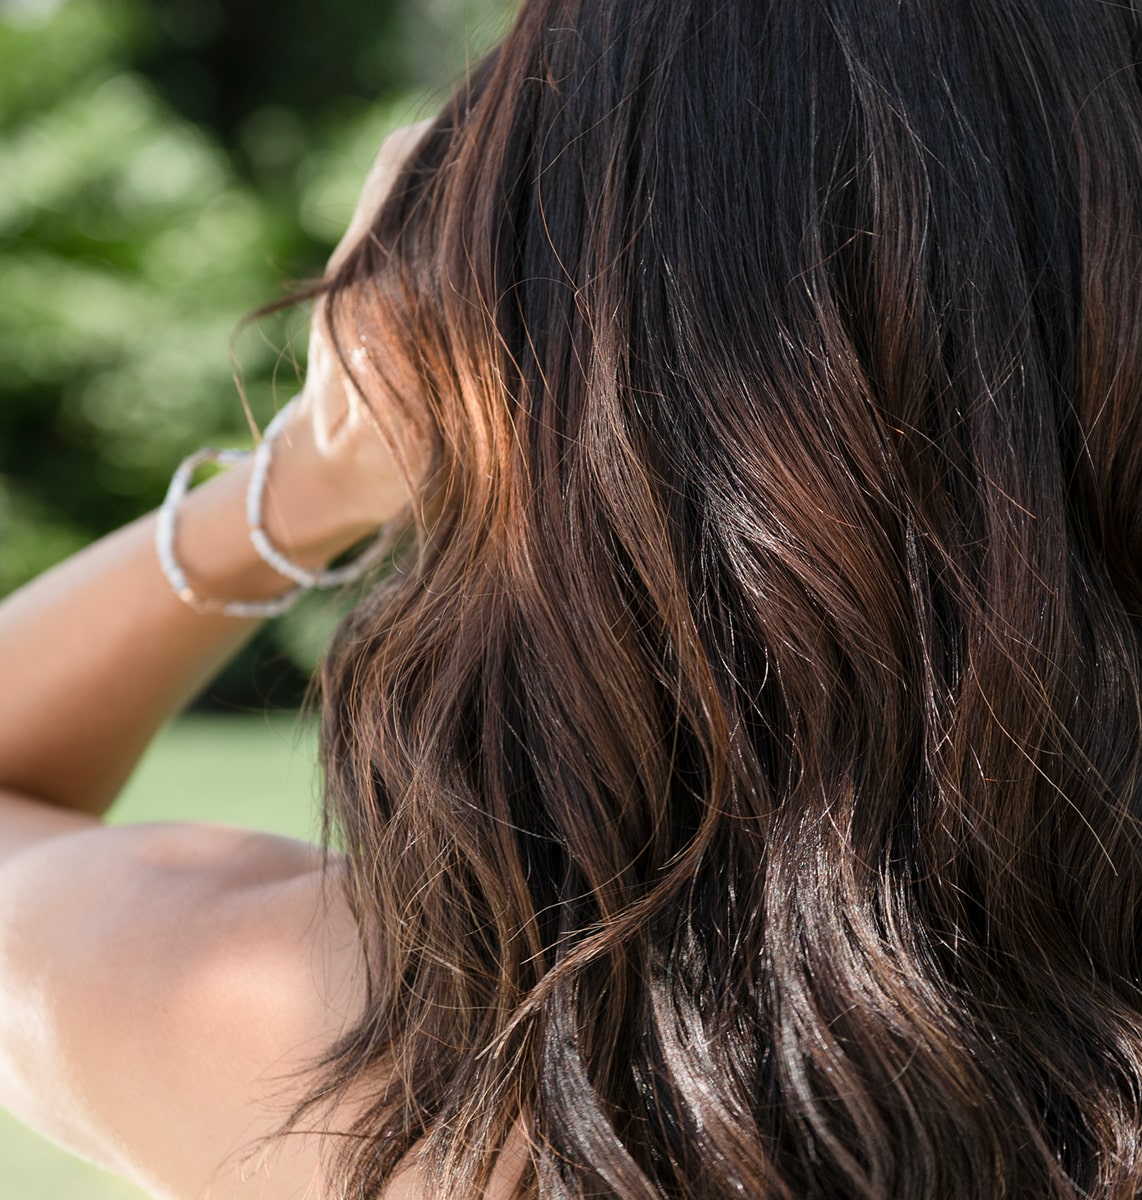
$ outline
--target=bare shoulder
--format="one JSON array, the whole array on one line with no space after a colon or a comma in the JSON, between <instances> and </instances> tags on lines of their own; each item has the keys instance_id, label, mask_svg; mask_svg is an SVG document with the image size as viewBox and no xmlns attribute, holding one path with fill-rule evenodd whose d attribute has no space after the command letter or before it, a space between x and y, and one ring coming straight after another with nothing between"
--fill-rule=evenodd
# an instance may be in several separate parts
<instances>
[{"instance_id":1,"label":"bare shoulder","mask_svg":"<svg viewBox=\"0 0 1142 1200\"><path fill-rule=\"evenodd\" d=\"M0 876L0 1100L51 1138L165 1196L285 1200L318 1192L320 1142L316 1137L292 1137L266 1161L245 1159L244 1152L275 1128L306 1084L299 1074L358 1017L363 1000L355 925L341 889L336 859L324 870L319 848L269 835L214 826L183 824L112 828L93 826L39 842L6 862Z\"/></svg>"}]
</instances>

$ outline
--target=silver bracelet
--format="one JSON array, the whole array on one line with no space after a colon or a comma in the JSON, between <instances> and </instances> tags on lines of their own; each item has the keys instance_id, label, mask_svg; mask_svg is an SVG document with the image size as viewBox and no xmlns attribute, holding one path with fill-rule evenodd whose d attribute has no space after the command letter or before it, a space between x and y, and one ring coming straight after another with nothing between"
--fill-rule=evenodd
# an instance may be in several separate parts
<instances>
[{"instance_id":1,"label":"silver bracelet","mask_svg":"<svg viewBox=\"0 0 1142 1200\"><path fill-rule=\"evenodd\" d=\"M265 601L224 601L201 597L194 591L178 561L175 549L178 508L189 489L195 470L210 461L224 466L237 464L249 456L249 451L203 448L186 457L174 472L164 500L157 514L156 531L156 549L161 569L178 598L198 612L241 618L268 618L282 615L294 605L305 589L296 586L281 597Z\"/></svg>"},{"instance_id":2,"label":"silver bracelet","mask_svg":"<svg viewBox=\"0 0 1142 1200\"><path fill-rule=\"evenodd\" d=\"M302 589L330 589L357 581L391 549L383 531L369 546L350 562L340 567L311 571L292 560L273 544L265 531L263 511L265 491L272 459L273 445L285 425L298 398L297 396L280 410L266 428L261 441L256 448L246 496L246 513L250 539L258 555L279 574L294 581Z\"/></svg>"}]
</instances>

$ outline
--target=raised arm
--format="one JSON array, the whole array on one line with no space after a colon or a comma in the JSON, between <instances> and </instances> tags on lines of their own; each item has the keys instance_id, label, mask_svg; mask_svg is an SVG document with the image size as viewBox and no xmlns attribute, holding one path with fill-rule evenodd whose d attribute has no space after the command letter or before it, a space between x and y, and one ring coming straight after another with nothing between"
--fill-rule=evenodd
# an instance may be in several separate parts
<instances>
[{"instance_id":1,"label":"raised arm","mask_svg":"<svg viewBox=\"0 0 1142 1200\"><path fill-rule=\"evenodd\" d=\"M107 537L24 587L0 605L0 793L83 813L100 814L110 805L159 725L188 701L253 632L257 622L198 612L178 599L161 571L155 550L154 513ZM264 522L272 540L309 568L323 564L393 515L407 501L406 489L360 401L344 383L319 332L311 343L310 369L301 402L275 447ZM180 509L176 551L197 592L219 599L266 599L286 591L292 584L258 558L247 535L244 500L250 468L249 460L192 491ZM363 232L405 154L424 129L421 124L402 129L386 141L369 176L356 216L334 258ZM59 818L19 805L6 826L0 819L0 848L54 822Z\"/></svg>"},{"instance_id":2,"label":"raised arm","mask_svg":"<svg viewBox=\"0 0 1142 1200\"><path fill-rule=\"evenodd\" d=\"M177 598L158 565L153 513L88 548L9 597L0 610L0 789L71 809L101 814L111 803L157 728L195 693L254 631L256 621L200 613ZM316 451L303 408L275 454L267 526L272 537L304 564L316 567L366 534L373 523L356 501L349 473L338 460ZM179 513L178 553L197 592L210 597L264 599L286 591L291 584L255 555L245 529L244 499L249 460L191 492Z\"/></svg>"}]
</instances>

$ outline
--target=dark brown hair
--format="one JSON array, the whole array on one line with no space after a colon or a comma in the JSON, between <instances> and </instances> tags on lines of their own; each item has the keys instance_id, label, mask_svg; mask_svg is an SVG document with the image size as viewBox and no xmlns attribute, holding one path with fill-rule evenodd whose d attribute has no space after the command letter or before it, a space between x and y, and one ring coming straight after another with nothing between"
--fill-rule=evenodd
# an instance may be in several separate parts
<instances>
[{"instance_id":1,"label":"dark brown hair","mask_svg":"<svg viewBox=\"0 0 1142 1200\"><path fill-rule=\"evenodd\" d=\"M557 1198L1133 1198L1142 1191L1142 110L1135 6L1075 0L528 0L510 34L439 116L357 249L328 283L328 317L342 354L393 440L430 467L411 512L418 541L342 626L322 673L329 829L342 840L369 970L368 1014L326 1061L314 1098L364 1084L375 1096L338 1164L345 1196L371 1197L418 1141L441 1197L481 1197L497 1149L518 1119L529 1134L532 1164L518 1194Z\"/></svg>"}]
</instances>

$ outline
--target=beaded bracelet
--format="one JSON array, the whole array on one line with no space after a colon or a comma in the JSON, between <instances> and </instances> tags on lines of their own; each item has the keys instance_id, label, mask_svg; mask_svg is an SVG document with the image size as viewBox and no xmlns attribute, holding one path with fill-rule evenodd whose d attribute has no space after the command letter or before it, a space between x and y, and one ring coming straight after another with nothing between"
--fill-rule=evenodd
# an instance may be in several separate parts
<instances>
[{"instance_id":1,"label":"beaded bracelet","mask_svg":"<svg viewBox=\"0 0 1142 1200\"><path fill-rule=\"evenodd\" d=\"M357 581L392 548L384 529L373 542L352 561L340 567L317 571L307 570L280 551L265 533L263 513L265 491L272 459L273 445L289 418L297 397L275 414L253 454L253 464L246 494L246 515L251 541L257 554L278 573L297 585L280 597L264 601L226 601L200 597L192 588L176 556L175 543L178 510L199 467L210 462L223 466L235 465L252 455L248 450L202 448L186 457L174 472L166 495L156 517L156 549L162 570L178 598L198 612L242 618L270 618L282 615L308 590L333 588Z\"/></svg>"},{"instance_id":2,"label":"beaded bracelet","mask_svg":"<svg viewBox=\"0 0 1142 1200\"><path fill-rule=\"evenodd\" d=\"M164 574L178 598L197 611L208 614L218 614L239 618L269 618L282 615L292 607L305 589L297 586L279 598L263 601L224 601L201 597L192 588L179 562L174 548L178 508L188 491L194 474L198 468L209 462L224 466L237 464L249 456L249 451L203 448L186 457L174 472L164 500L157 514L156 531L156 548L159 562Z\"/></svg>"}]
</instances>

